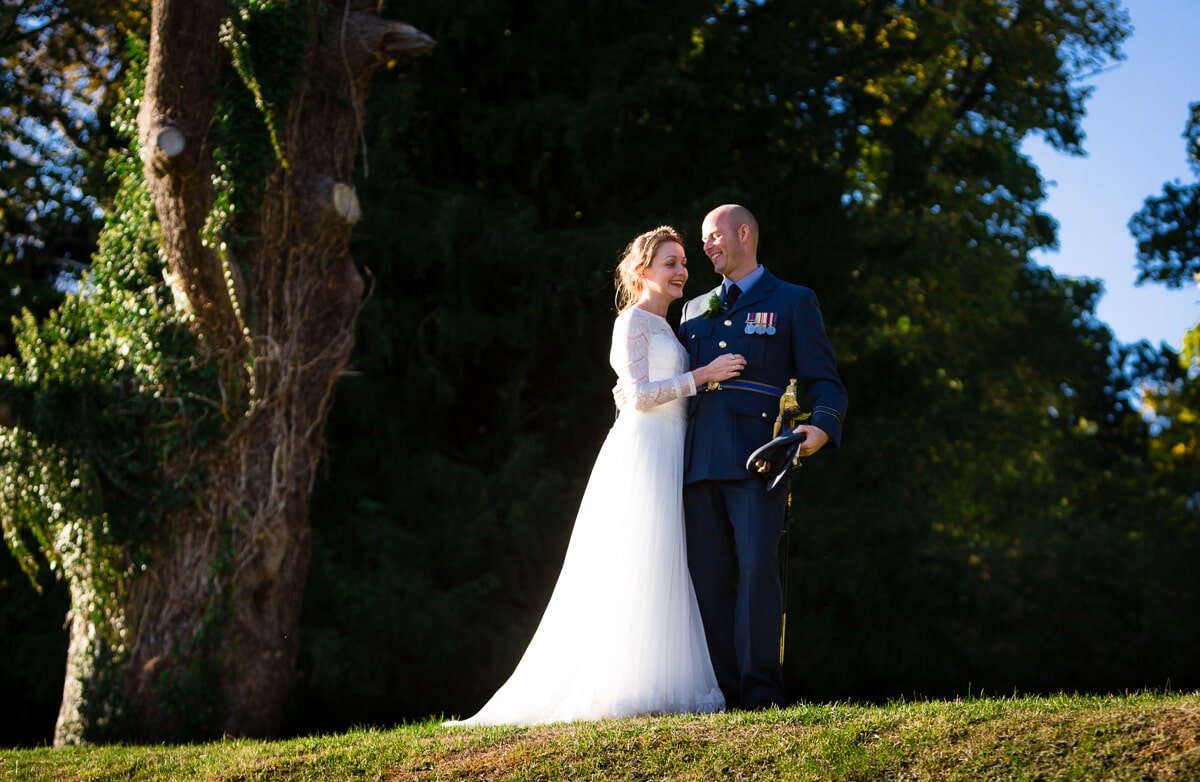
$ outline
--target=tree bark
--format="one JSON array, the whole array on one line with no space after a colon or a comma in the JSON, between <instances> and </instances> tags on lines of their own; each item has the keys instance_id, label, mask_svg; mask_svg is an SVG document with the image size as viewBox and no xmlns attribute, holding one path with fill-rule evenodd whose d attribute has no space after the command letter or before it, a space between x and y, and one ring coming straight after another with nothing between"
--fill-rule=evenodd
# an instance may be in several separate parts
<instances>
[{"instance_id":1,"label":"tree bark","mask_svg":"<svg viewBox=\"0 0 1200 782\"><path fill-rule=\"evenodd\" d=\"M138 116L139 145L147 179L161 227L162 246L170 271L181 281L200 334L207 340L210 351L237 359L242 341L232 297L215 249L204 245L201 233L213 204L211 149L208 142L224 54L218 35L225 4L220 0L155 0L152 6L150 45L144 92ZM157 143L162 133L169 131L182 135L182 151L172 156Z\"/></svg>"},{"instance_id":2,"label":"tree bark","mask_svg":"<svg viewBox=\"0 0 1200 782\"><path fill-rule=\"evenodd\" d=\"M146 89L138 119L144 170L162 230L162 246L175 287L183 293L197 335L218 367L233 416L225 443L200 456L206 471L202 500L168 521L170 533L152 552L148 568L130 580L117 624L127 663L120 673L122 706L130 718L120 738L156 739L213 734L264 736L276 734L297 654L297 627L309 560L309 500L334 387L349 358L363 283L347 249L357 203L351 187L364 99L371 74L383 58L427 52L433 40L408 25L380 19L375 2L348 2L321 15L320 2L310 3L310 20L324 19L325 29L317 30L279 136L284 158L267 183L257 219L258 239L239 265L204 245L200 234L213 204L211 151L208 147L221 68L229 67L217 34L225 4L219 0L154 0ZM82 742L104 736L97 706L78 682L92 680L104 654L83 584L73 584L67 678L55 744ZM181 716L176 700L197 675L205 691L204 707ZM165 129L172 144L156 144ZM334 206L339 184L342 209Z\"/></svg>"}]
</instances>

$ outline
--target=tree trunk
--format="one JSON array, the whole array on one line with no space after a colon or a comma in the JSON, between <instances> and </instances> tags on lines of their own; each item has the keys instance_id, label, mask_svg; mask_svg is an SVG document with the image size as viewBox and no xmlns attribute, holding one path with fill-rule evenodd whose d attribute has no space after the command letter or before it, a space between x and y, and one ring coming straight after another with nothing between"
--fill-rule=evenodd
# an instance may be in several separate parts
<instances>
[{"instance_id":1,"label":"tree trunk","mask_svg":"<svg viewBox=\"0 0 1200 782\"><path fill-rule=\"evenodd\" d=\"M167 521L171 533L153 550L146 571L131 577L119 616L100 619L89 612L88 585L73 580L67 679L56 732L56 745L109 737L105 722L122 713L121 738L158 739L220 734L266 736L276 733L297 654L297 627L309 560L309 500L334 387L349 358L363 284L347 249L358 206L351 187L363 102L371 73L384 57L422 53L433 41L412 27L379 18L376 1L352 0L321 13L321 3L312 1L306 11L314 30L305 63L278 135L283 158L266 185L257 216L257 239L240 263L200 239L213 202L212 152L208 147L219 75L228 65L218 34L225 5L221 0L154 0L145 93L138 119L144 171L161 227L162 245L177 296L191 314L194 330L219 369L231 422L226 441L200 457L205 469L201 500ZM114 654L102 638L120 637L115 694L95 685L98 672Z\"/></svg>"}]
</instances>

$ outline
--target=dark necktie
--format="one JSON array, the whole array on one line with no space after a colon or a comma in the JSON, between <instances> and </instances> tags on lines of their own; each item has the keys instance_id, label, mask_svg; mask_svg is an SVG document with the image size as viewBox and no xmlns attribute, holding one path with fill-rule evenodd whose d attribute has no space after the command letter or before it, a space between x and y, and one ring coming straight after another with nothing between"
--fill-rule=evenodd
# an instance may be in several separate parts
<instances>
[{"instance_id":1,"label":"dark necktie","mask_svg":"<svg viewBox=\"0 0 1200 782\"><path fill-rule=\"evenodd\" d=\"M726 291L726 300L725 302L726 308L732 308L742 293L741 289L735 284L731 284Z\"/></svg>"}]
</instances>

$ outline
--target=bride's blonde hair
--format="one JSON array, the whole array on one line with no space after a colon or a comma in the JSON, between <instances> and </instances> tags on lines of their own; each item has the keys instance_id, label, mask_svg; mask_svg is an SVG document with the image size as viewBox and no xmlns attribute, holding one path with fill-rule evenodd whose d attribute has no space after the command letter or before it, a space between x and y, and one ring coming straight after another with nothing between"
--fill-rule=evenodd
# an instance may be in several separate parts
<instances>
[{"instance_id":1,"label":"bride's blonde hair","mask_svg":"<svg viewBox=\"0 0 1200 782\"><path fill-rule=\"evenodd\" d=\"M683 241L678 231L671 226L663 225L635 237L625 249L615 272L616 304L618 312L623 311L634 304L639 300L643 285L642 273L650 266L656 252L663 243L670 241L683 245Z\"/></svg>"}]
</instances>

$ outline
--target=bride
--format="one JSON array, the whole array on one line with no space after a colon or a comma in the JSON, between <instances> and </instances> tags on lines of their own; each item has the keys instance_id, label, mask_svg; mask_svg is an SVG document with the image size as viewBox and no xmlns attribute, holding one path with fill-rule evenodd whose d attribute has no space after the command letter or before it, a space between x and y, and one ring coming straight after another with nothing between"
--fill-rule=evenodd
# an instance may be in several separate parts
<instances>
[{"instance_id":1,"label":"bride","mask_svg":"<svg viewBox=\"0 0 1200 782\"><path fill-rule=\"evenodd\" d=\"M713 673L686 559L681 491L686 399L706 383L736 377L746 363L743 356L728 353L689 373L687 356L665 318L669 303L681 297L688 274L682 241L676 230L665 225L637 236L627 247L616 273L619 313L615 321L610 356L625 402L599 453L582 500L558 582L536 632L512 675L475 716L446 725L520 725L675 712L706 712L724 709L724 700Z\"/></svg>"}]
</instances>

